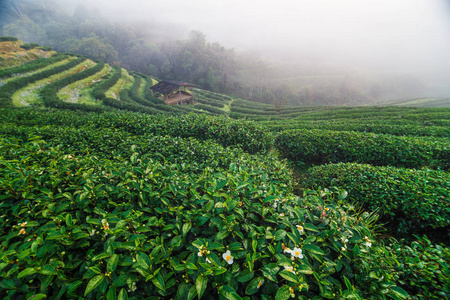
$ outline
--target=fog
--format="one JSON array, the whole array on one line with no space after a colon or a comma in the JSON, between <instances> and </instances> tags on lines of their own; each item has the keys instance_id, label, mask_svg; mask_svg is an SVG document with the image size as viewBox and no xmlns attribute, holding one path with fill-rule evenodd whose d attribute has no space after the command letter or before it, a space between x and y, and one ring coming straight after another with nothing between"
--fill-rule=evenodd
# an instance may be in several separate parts
<instances>
[{"instance_id":1,"label":"fog","mask_svg":"<svg viewBox=\"0 0 450 300\"><path fill-rule=\"evenodd\" d=\"M71 1L72 7L80 3L90 7L97 7L104 17L110 18L115 21L140 21L165 23L178 26L180 33L192 30L198 30L206 34L208 40L242 52L251 51L275 62L288 62L294 64L341 64L345 70L356 68L379 74L388 73L407 74L426 81L427 85L435 88L435 94L450 94L450 90L445 83L450 81L450 2L442 0L274 0L229 0L225 1L195 0L186 1L174 0L155 1L141 0L108 0L86 1ZM69 6L61 1L61 6Z\"/></svg>"},{"instance_id":2,"label":"fog","mask_svg":"<svg viewBox=\"0 0 450 300\"><path fill-rule=\"evenodd\" d=\"M158 0L0 0L0 23L4 34L17 36L27 42L46 43L59 51L72 51L111 63L117 63L132 70L176 80L192 80L196 83L220 92L228 92L251 99L260 100L267 89L280 98L289 87L294 102L310 104L334 102L333 98L339 98L344 103L355 104L382 100L425 97L450 97L450 0L442 0L214 0ZM205 34L209 53L200 53L202 48L177 50L177 45L189 42L193 30ZM220 54L217 50L216 42L228 50ZM103 49L94 52L93 42ZM191 64L195 57L197 65Z\"/></svg>"}]
</instances>

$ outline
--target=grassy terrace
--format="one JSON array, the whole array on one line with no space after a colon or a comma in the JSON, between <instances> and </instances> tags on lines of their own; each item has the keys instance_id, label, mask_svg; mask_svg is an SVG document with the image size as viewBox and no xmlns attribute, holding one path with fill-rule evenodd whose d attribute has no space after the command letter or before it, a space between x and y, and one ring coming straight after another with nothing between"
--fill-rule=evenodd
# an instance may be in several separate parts
<instances>
[{"instance_id":1,"label":"grassy terrace","mask_svg":"<svg viewBox=\"0 0 450 300\"><path fill-rule=\"evenodd\" d=\"M19 74L16 75L2 80L3 84L4 84L10 81L14 80L18 78L26 77L31 75L36 74L43 71L51 69L55 67L60 66L76 58L74 57L70 57L66 59L55 63L54 64L50 64L43 68L30 72Z\"/></svg>"},{"instance_id":2,"label":"grassy terrace","mask_svg":"<svg viewBox=\"0 0 450 300\"><path fill-rule=\"evenodd\" d=\"M70 69L65 71L43 79L30 84L26 87L15 92L12 97L13 102L13 106L20 107L32 105L38 105L42 104L42 100L38 96L39 89L46 85L59 80L63 78L82 71L96 64L92 61L88 60Z\"/></svg>"},{"instance_id":3,"label":"grassy terrace","mask_svg":"<svg viewBox=\"0 0 450 300\"><path fill-rule=\"evenodd\" d=\"M122 89L129 89L132 85L134 81L134 77L129 74L127 70L123 69L122 68L121 76L120 78L115 85L110 88L105 94L108 98L109 97L116 99L119 99L119 94Z\"/></svg>"},{"instance_id":4,"label":"grassy terrace","mask_svg":"<svg viewBox=\"0 0 450 300\"><path fill-rule=\"evenodd\" d=\"M109 65L105 65L105 67L99 72L82 80L76 82L71 84L60 90L57 95L61 100L73 103L79 103L91 105L101 104L90 94L90 86L99 81L110 72L111 69Z\"/></svg>"}]
</instances>

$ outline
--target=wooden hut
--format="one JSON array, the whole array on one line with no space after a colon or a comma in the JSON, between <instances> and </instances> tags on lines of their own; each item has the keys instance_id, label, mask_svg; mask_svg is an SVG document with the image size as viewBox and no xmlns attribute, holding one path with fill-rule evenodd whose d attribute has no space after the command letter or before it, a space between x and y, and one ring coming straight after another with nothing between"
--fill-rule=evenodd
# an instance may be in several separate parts
<instances>
[{"instance_id":1,"label":"wooden hut","mask_svg":"<svg viewBox=\"0 0 450 300\"><path fill-rule=\"evenodd\" d=\"M177 104L180 105L189 104L193 104L194 99L194 95L188 92L185 88L192 87L196 87L195 85L184 82L174 81L161 81L155 85L150 88L153 92L160 96L160 97L166 104L171 105Z\"/></svg>"}]
</instances>

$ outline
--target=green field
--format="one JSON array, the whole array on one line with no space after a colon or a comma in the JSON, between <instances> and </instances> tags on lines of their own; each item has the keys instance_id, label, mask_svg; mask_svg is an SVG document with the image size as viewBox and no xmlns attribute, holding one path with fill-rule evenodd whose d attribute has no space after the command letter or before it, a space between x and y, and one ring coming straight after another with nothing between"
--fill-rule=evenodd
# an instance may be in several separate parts
<instances>
[{"instance_id":1,"label":"green field","mask_svg":"<svg viewBox=\"0 0 450 300\"><path fill-rule=\"evenodd\" d=\"M390 106L356 107L292 107L268 105L194 88L195 105L167 106L148 89L157 82L154 78L65 53L60 62L42 66L41 61L22 64L16 69L0 68L0 74L20 74L6 79L0 87L0 293L4 299L287 299L446 299L450 296L450 172L450 108L432 106L443 99L413 100ZM31 105L23 108L23 101Z\"/></svg>"}]
</instances>

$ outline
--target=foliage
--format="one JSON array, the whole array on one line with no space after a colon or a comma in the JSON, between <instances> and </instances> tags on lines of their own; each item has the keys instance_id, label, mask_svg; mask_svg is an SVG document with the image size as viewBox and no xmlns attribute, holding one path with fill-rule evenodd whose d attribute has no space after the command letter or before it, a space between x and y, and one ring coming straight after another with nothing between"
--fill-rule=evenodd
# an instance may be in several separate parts
<instances>
[{"instance_id":1,"label":"foliage","mask_svg":"<svg viewBox=\"0 0 450 300\"><path fill-rule=\"evenodd\" d=\"M18 90L25 87L29 84L42 79L69 69L75 66L85 60L85 58L79 58L69 62L66 64L49 69L29 76L23 77L18 78L14 80L8 82L4 85L0 87L0 107L6 106L7 107L12 105L11 98L14 93Z\"/></svg>"},{"instance_id":2,"label":"foliage","mask_svg":"<svg viewBox=\"0 0 450 300\"><path fill-rule=\"evenodd\" d=\"M448 140L441 141L415 137L404 137L380 134L338 131L320 130L288 130L278 134L275 139L275 145L282 154L290 159L307 163L326 163L349 162L364 163L382 166L387 165L400 167L415 168L427 167L440 168L446 170L450 168L449 154L450 149Z\"/></svg>"},{"instance_id":3,"label":"foliage","mask_svg":"<svg viewBox=\"0 0 450 300\"><path fill-rule=\"evenodd\" d=\"M46 86L39 91L39 95L44 102L44 106L51 107L70 109L78 109L87 110L99 111L103 110L98 108L97 107L83 104L64 102L58 98L57 93L59 90L68 85L93 75L101 71L105 64L102 62L96 64L92 67L59 80L46 85Z\"/></svg>"},{"instance_id":4,"label":"foliage","mask_svg":"<svg viewBox=\"0 0 450 300\"><path fill-rule=\"evenodd\" d=\"M350 163L341 163L317 166L308 170L305 180L301 181L301 186L306 189L323 187L338 186L347 190L353 200L363 205L370 210L378 212L394 225L389 227L391 232L396 230L402 233L406 231L413 232L425 227L450 227L450 202L448 198L448 192L450 188L450 176L449 172L425 169L421 170L396 168L392 167L379 167Z\"/></svg>"},{"instance_id":5,"label":"foliage","mask_svg":"<svg viewBox=\"0 0 450 300\"><path fill-rule=\"evenodd\" d=\"M268 133L260 126L252 122L227 118L226 116L220 117L192 114L181 116L169 116L157 115L153 116L141 114L111 113L106 112L101 114L81 114L73 115L72 113L61 111L38 111L31 109L21 109L19 110L5 110L6 113L2 114L0 119L11 124L40 125L38 126L48 125L71 126L83 127L92 126L96 130L113 128L128 132L134 135L149 135L174 136L186 138L191 137L201 140L206 140L210 139L214 140L225 147L232 146L240 147L245 151L250 153L267 152L271 147L272 136Z\"/></svg>"},{"instance_id":6,"label":"foliage","mask_svg":"<svg viewBox=\"0 0 450 300\"><path fill-rule=\"evenodd\" d=\"M52 51L53 49L51 47L47 46L42 46L38 47L39 50L46 51Z\"/></svg>"},{"instance_id":7,"label":"foliage","mask_svg":"<svg viewBox=\"0 0 450 300\"><path fill-rule=\"evenodd\" d=\"M402 243L394 243L389 247L400 263L394 266L399 277L399 282L413 295L413 299L446 299L450 297L450 248L436 244L432 244L425 235L423 238L418 238L409 245Z\"/></svg>"},{"instance_id":8,"label":"foliage","mask_svg":"<svg viewBox=\"0 0 450 300\"><path fill-rule=\"evenodd\" d=\"M302 299L348 297L407 299L408 294L392 281L393 276L368 262L377 261L372 255L378 251L370 228L375 216L359 213L344 201L344 194L313 193L302 198L288 194L283 185L273 181L260 170L249 171L233 164L226 170L217 172L209 167L196 174L185 172L183 165L162 165L135 152L128 160L117 162L67 155L59 148L48 148L42 141L34 140L20 144L13 140L2 139L0 148L2 189L1 204L4 222L0 224L2 262L0 266L1 285L9 298L25 297L51 297L124 298L173 297L179 299L187 297L241 299L240 295L247 299L266 297L285 299L294 294ZM359 285L375 275L380 277L369 285Z\"/></svg>"},{"instance_id":9,"label":"foliage","mask_svg":"<svg viewBox=\"0 0 450 300\"><path fill-rule=\"evenodd\" d=\"M0 69L0 78L8 78L18 74L34 71L62 60L66 58L67 58L67 56L59 54L58 54L48 58L39 58L21 65L7 68L4 68Z\"/></svg>"},{"instance_id":10,"label":"foliage","mask_svg":"<svg viewBox=\"0 0 450 300\"><path fill-rule=\"evenodd\" d=\"M39 46L39 44L35 43L24 43L26 44L22 44L20 47L26 50L30 50L35 48Z\"/></svg>"},{"instance_id":11,"label":"foliage","mask_svg":"<svg viewBox=\"0 0 450 300\"><path fill-rule=\"evenodd\" d=\"M12 42L19 40L15 37L9 36L0 36L0 42L10 41L14 41Z\"/></svg>"}]
</instances>

